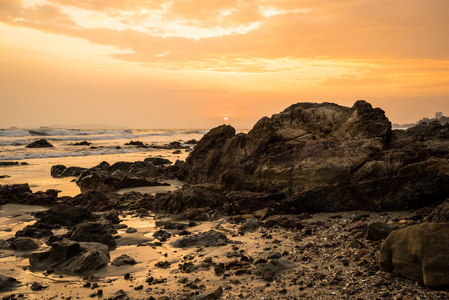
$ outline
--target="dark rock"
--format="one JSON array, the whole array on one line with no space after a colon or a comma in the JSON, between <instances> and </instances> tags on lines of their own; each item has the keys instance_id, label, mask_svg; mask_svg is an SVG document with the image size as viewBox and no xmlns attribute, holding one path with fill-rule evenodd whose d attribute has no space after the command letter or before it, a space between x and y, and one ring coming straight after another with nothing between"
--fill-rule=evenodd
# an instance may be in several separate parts
<instances>
[{"instance_id":1,"label":"dark rock","mask_svg":"<svg viewBox=\"0 0 449 300\"><path fill-rule=\"evenodd\" d=\"M274 259L270 260L266 263L260 263L256 265L254 273L259 276L268 281L272 281L274 276L278 273L284 270L297 267L296 266L293 262L292 262L286 259Z\"/></svg>"},{"instance_id":2,"label":"dark rock","mask_svg":"<svg viewBox=\"0 0 449 300\"><path fill-rule=\"evenodd\" d=\"M30 288L33 291L40 291L45 289L49 287L47 286L45 286L38 282L33 282Z\"/></svg>"},{"instance_id":3,"label":"dark rock","mask_svg":"<svg viewBox=\"0 0 449 300\"><path fill-rule=\"evenodd\" d=\"M11 290L21 283L14 278L9 276L1 275L0 273L0 292L3 292Z\"/></svg>"},{"instance_id":4,"label":"dark rock","mask_svg":"<svg viewBox=\"0 0 449 300\"><path fill-rule=\"evenodd\" d=\"M128 265L134 265L138 263L135 260L129 256L125 254L122 254L122 255L116 258L112 261L111 265L117 266Z\"/></svg>"},{"instance_id":5,"label":"dark rock","mask_svg":"<svg viewBox=\"0 0 449 300\"><path fill-rule=\"evenodd\" d=\"M223 290L224 289L220 286L221 287L212 288L207 290L200 295L197 296L192 299L196 300L218 300L222 298Z\"/></svg>"},{"instance_id":6,"label":"dark rock","mask_svg":"<svg viewBox=\"0 0 449 300\"><path fill-rule=\"evenodd\" d=\"M446 200L440 205L432 211L430 215L428 217L429 222L435 222L440 223L445 222L449 222L449 200Z\"/></svg>"},{"instance_id":7,"label":"dark rock","mask_svg":"<svg viewBox=\"0 0 449 300\"><path fill-rule=\"evenodd\" d=\"M200 208L202 207L215 208L226 202L226 198L222 194L220 186L208 185L200 185L190 186L186 185L181 189L171 193L157 194L154 201L153 208L157 211L176 213L180 213L192 208Z\"/></svg>"},{"instance_id":8,"label":"dark rock","mask_svg":"<svg viewBox=\"0 0 449 300\"><path fill-rule=\"evenodd\" d=\"M153 235L153 237L157 239L161 242L167 241L171 236L171 234L164 230L157 230Z\"/></svg>"},{"instance_id":9,"label":"dark rock","mask_svg":"<svg viewBox=\"0 0 449 300\"><path fill-rule=\"evenodd\" d=\"M37 249L41 244L42 243L38 240L27 237L15 237L7 240L11 245L11 246L14 250L23 251L29 251Z\"/></svg>"},{"instance_id":10,"label":"dark rock","mask_svg":"<svg viewBox=\"0 0 449 300\"><path fill-rule=\"evenodd\" d=\"M375 241L379 241L387 238L390 233L401 228L402 227L396 224L387 224L379 222L373 222L375 223L370 223L367 228L367 239L373 240Z\"/></svg>"},{"instance_id":11,"label":"dark rock","mask_svg":"<svg viewBox=\"0 0 449 300\"><path fill-rule=\"evenodd\" d=\"M99 191L95 190L91 190L81 193L76 196L70 201L71 205L80 207L86 209L90 211L107 211L118 208L118 204L114 201L113 201L103 193Z\"/></svg>"},{"instance_id":12,"label":"dark rock","mask_svg":"<svg viewBox=\"0 0 449 300\"><path fill-rule=\"evenodd\" d=\"M92 143L85 141L80 141L82 142L77 142L74 144L72 145L79 146L90 146Z\"/></svg>"},{"instance_id":13,"label":"dark rock","mask_svg":"<svg viewBox=\"0 0 449 300\"><path fill-rule=\"evenodd\" d=\"M69 177L76 177L86 170L86 168L76 167L67 167L63 165L55 165L51 167L51 171L50 172L51 176L56 178Z\"/></svg>"},{"instance_id":14,"label":"dark rock","mask_svg":"<svg viewBox=\"0 0 449 300\"><path fill-rule=\"evenodd\" d=\"M1 163L0 161L0 166L15 166L19 165L19 162L15 161L2 161Z\"/></svg>"},{"instance_id":15,"label":"dark rock","mask_svg":"<svg viewBox=\"0 0 449 300\"><path fill-rule=\"evenodd\" d=\"M12 250L11 244L8 242L4 240L0 239L0 249L3 250Z\"/></svg>"},{"instance_id":16,"label":"dark rock","mask_svg":"<svg viewBox=\"0 0 449 300\"><path fill-rule=\"evenodd\" d=\"M136 187L153 186L170 186L170 184L166 183L162 183L157 181L139 177L130 177L132 176L125 175L116 183L112 185L114 189L119 189Z\"/></svg>"},{"instance_id":17,"label":"dark rock","mask_svg":"<svg viewBox=\"0 0 449 300\"><path fill-rule=\"evenodd\" d=\"M182 154L182 151L180 150L176 150L171 153L173 154Z\"/></svg>"},{"instance_id":18,"label":"dark rock","mask_svg":"<svg viewBox=\"0 0 449 300\"><path fill-rule=\"evenodd\" d=\"M13 185L0 185L0 205L3 205L7 203L14 203L34 205L46 205L50 206L54 204L59 191L51 189L44 192L40 191L35 193L32 192L28 184L15 184Z\"/></svg>"},{"instance_id":19,"label":"dark rock","mask_svg":"<svg viewBox=\"0 0 449 300\"><path fill-rule=\"evenodd\" d=\"M125 232L128 233L133 233L137 232L137 229L129 227L130 228L127 228Z\"/></svg>"},{"instance_id":20,"label":"dark rock","mask_svg":"<svg viewBox=\"0 0 449 300\"><path fill-rule=\"evenodd\" d=\"M196 246L200 245L205 246L214 246L227 244L231 242L227 237L227 236L222 233L212 230L209 231L193 235L183 237L171 243L171 246L177 248Z\"/></svg>"},{"instance_id":21,"label":"dark rock","mask_svg":"<svg viewBox=\"0 0 449 300\"><path fill-rule=\"evenodd\" d=\"M346 227L346 231L351 232L355 230L363 230L367 228L368 224L366 222L362 221L357 221L357 222L350 224Z\"/></svg>"},{"instance_id":22,"label":"dark rock","mask_svg":"<svg viewBox=\"0 0 449 300\"><path fill-rule=\"evenodd\" d=\"M409 279L422 283L426 286L432 288L441 288L449 285L449 254L447 250L449 246L449 223L423 223L425 224L414 225L391 232L384 242L380 251L379 260L382 270L389 272L396 272Z\"/></svg>"},{"instance_id":23,"label":"dark rock","mask_svg":"<svg viewBox=\"0 0 449 300\"><path fill-rule=\"evenodd\" d=\"M230 214L236 213L239 214L249 214L262 209L270 208L274 211L279 210L280 203L285 197L284 195L277 193L267 192L263 192L259 193L246 191L235 191L225 194L230 206L227 207L227 213Z\"/></svg>"},{"instance_id":24,"label":"dark rock","mask_svg":"<svg viewBox=\"0 0 449 300\"><path fill-rule=\"evenodd\" d=\"M144 160L144 162L148 162L151 163L156 166L164 165L168 164L172 164L172 162L170 160L158 157L149 157Z\"/></svg>"},{"instance_id":25,"label":"dark rock","mask_svg":"<svg viewBox=\"0 0 449 300\"><path fill-rule=\"evenodd\" d=\"M87 249L80 254L65 262L60 265L61 269L69 272L75 274L82 274L90 271L94 271L99 269L107 265L109 261L109 258L101 252L97 250L93 249Z\"/></svg>"},{"instance_id":26,"label":"dark rock","mask_svg":"<svg viewBox=\"0 0 449 300\"><path fill-rule=\"evenodd\" d=\"M40 223L51 225L57 224L63 226L67 226L72 227L81 222L90 220L94 219L93 214L89 211L83 208L70 205L62 204L58 204L45 211L36 213L35 217L40 218Z\"/></svg>"},{"instance_id":27,"label":"dark rock","mask_svg":"<svg viewBox=\"0 0 449 300\"><path fill-rule=\"evenodd\" d=\"M190 139L192 140L188 140L187 142L184 143L190 145L195 145L199 142L195 139Z\"/></svg>"},{"instance_id":28,"label":"dark rock","mask_svg":"<svg viewBox=\"0 0 449 300\"><path fill-rule=\"evenodd\" d=\"M279 226L285 228L292 229L296 228L297 229L301 229L305 226L302 223L302 219L297 215L273 215L275 216L268 217L264 223L264 226L268 228L276 226Z\"/></svg>"},{"instance_id":29,"label":"dark rock","mask_svg":"<svg viewBox=\"0 0 449 300\"><path fill-rule=\"evenodd\" d=\"M102 243L111 247L116 247L116 242L114 238L102 224L97 222L84 222L77 225L69 232L67 234L71 240L81 242L97 242Z\"/></svg>"},{"instance_id":30,"label":"dark rock","mask_svg":"<svg viewBox=\"0 0 449 300\"><path fill-rule=\"evenodd\" d=\"M44 139L39 139L27 145L26 148L42 148L53 147L53 145L46 140Z\"/></svg>"},{"instance_id":31,"label":"dark rock","mask_svg":"<svg viewBox=\"0 0 449 300\"><path fill-rule=\"evenodd\" d=\"M232 190L247 190L254 191L273 190L290 195L313 187L331 185L350 180L352 168L361 161L385 148L391 131L391 125L381 109L373 109L369 103L357 101L352 108L344 107L329 103L318 104L310 103L298 103L275 115L270 118L264 117L246 134L235 135L235 131L232 127L223 125L212 130L202 138L187 159L182 171L187 182L192 183L206 182L223 183ZM348 152L350 150L352 160L341 160Z\"/></svg>"},{"instance_id":32,"label":"dark rock","mask_svg":"<svg viewBox=\"0 0 449 300\"><path fill-rule=\"evenodd\" d=\"M143 142L139 141L131 141L127 143L124 144L127 146L136 146L145 147L145 144Z\"/></svg>"},{"instance_id":33,"label":"dark rock","mask_svg":"<svg viewBox=\"0 0 449 300\"><path fill-rule=\"evenodd\" d=\"M185 148L181 145L181 142L177 141L172 141L174 142L170 142L167 146L167 149L181 149Z\"/></svg>"},{"instance_id":34,"label":"dark rock","mask_svg":"<svg viewBox=\"0 0 449 300\"><path fill-rule=\"evenodd\" d=\"M232 127L224 125L213 129L202 138L181 167L179 174L190 184L210 183L222 185L229 191L250 191L255 192L274 191L291 197L280 201L279 212L288 213L358 210L379 211L413 209L438 204L449 197L449 126L441 126L438 122L423 124L406 131L392 131L390 123L381 109L375 108L365 101L357 101L352 108L329 103L298 103L271 117L264 117L246 134L236 134ZM268 203L270 199L264 199L261 203Z\"/></svg>"},{"instance_id":35,"label":"dark rock","mask_svg":"<svg viewBox=\"0 0 449 300\"><path fill-rule=\"evenodd\" d=\"M50 230L54 228L38 222L36 222L36 223L32 225L28 225L24 228L23 229L16 232L15 236L18 237L27 237L35 239L39 239L45 237L52 236L53 234L52 230Z\"/></svg>"}]
</instances>

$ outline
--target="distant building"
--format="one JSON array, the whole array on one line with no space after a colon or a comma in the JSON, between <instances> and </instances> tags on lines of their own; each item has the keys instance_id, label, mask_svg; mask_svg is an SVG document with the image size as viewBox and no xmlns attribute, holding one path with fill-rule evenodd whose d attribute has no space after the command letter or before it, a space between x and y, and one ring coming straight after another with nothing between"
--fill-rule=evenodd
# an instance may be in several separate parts
<instances>
[{"instance_id":1,"label":"distant building","mask_svg":"<svg viewBox=\"0 0 449 300\"><path fill-rule=\"evenodd\" d=\"M443 113L441 112L436 112L435 118L438 120L442 118L441 117L443 116Z\"/></svg>"}]
</instances>

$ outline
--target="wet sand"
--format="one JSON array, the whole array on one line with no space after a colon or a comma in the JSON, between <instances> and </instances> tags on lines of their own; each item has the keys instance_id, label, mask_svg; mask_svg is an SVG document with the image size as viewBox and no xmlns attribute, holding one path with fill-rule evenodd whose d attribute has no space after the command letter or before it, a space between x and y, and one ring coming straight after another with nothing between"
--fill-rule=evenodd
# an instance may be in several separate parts
<instances>
[{"instance_id":1,"label":"wet sand","mask_svg":"<svg viewBox=\"0 0 449 300\"><path fill-rule=\"evenodd\" d=\"M173 248L169 244L179 238L176 230L166 230L174 235L158 246L153 245L155 228L156 215L141 217L133 212L122 214L121 223L136 229L136 233L126 233L125 229L118 230L117 248L109 253L111 260L125 253L137 261L136 265L108 266L85 276L72 276L56 272L49 274L44 271L31 271L27 257L28 253L1 249L0 266L2 274L14 277L22 283L15 290L0 293L0 297L23 294L25 299L67 299L112 298L119 289L124 291L129 299L187 299L192 299L210 289L223 288L222 299L364 299L447 299L449 292L428 290L411 281L376 270L380 242L369 241L346 231L346 226L352 223L355 216L370 215L364 219L369 222L377 221L410 223L410 212L378 214L364 212L324 213L314 215L311 219L303 220L307 230L257 227L254 231L241 232L239 224L234 224L231 217L222 217L213 221L199 222L197 226L186 228L193 234L213 229L226 234L229 239L240 243L206 247ZM15 231L35 221L29 212L42 210L44 207L7 204L0 211L0 238L5 239L14 235ZM268 279L257 273L257 259L266 259L271 256L287 261L289 267ZM33 291L29 288L35 280L48 288L40 291ZM185 263L195 266L186 272L179 266ZM224 266L224 273L217 275L216 266ZM168 268L157 267L157 262L167 262ZM173 216L165 216L169 221Z\"/></svg>"}]
</instances>

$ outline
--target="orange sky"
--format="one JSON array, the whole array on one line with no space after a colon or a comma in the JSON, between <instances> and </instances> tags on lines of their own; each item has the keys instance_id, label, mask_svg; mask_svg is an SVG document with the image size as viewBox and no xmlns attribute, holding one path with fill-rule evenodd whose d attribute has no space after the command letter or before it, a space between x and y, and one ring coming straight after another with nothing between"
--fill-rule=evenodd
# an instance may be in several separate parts
<instances>
[{"instance_id":1,"label":"orange sky","mask_svg":"<svg viewBox=\"0 0 449 300\"><path fill-rule=\"evenodd\" d=\"M204 0L21 0L0 0L0 127L37 127L42 125L99 123L139 128L210 128L223 123L223 117L229 117L228 123L238 128L250 128L262 116L276 113L296 102L333 102L350 107L357 99L364 99L385 110L391 121L398 123L412 122L440 111L449 116L449 0L235 0L218 1Z\"/></svg>"}]
</instances>

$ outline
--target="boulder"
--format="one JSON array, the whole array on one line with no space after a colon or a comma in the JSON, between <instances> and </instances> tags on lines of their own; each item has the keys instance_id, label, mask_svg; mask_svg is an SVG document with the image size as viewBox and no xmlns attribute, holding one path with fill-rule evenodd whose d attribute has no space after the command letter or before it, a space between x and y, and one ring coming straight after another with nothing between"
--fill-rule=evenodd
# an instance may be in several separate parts
<instances>
[{"instance_id":1,"label":"boulder","mask_svg":"<svg viewBox=\"0 0 449 300\"><path fill-rule=\"evenodd\" d=\"M432 205L440 202L449 197L449 175L443 174L433 170L427 170L422 172L416 171L411 173L388 178L384 178L352 183L343 183L332 186L318 187L289 197L283 202L285 211L297 213L306 212L332 212L354 210L382 211L409 210Z\"/></svg>"},{"instance_id":2,"label":"boulder","mask_svg":"<svg viewBox=\"0 0 449 300\"><path fill-rule=\"evenodd\" d=\"M45 237L52 236L53 232L52 231L53 227L39 222L35 222L37 223L31 225L27 225L26 227L21 230L17 231L15 234L16 237L27 237L35 239L39 239Z\"/></svg>"},{"instance_id":3,"label":"boulder","mask_svg":"<svg viewBox=\"0 0 449 300\"><path fill-rule=\"evenodd\" d=\"M97 190L88 190L77 195L70 201L71 205L80 207L87 210L96 212L101 211L107 211L119 208L118 203L112 200L102 192Z\"/></svg>"},{"instance_id":4,"label":"boulder","mask_svg":"<svg viewBox=\"0 0 449 300\"><path fill-rule=\"evenodd\" d=\"M56 268L65 272L78 274L93 271L107 264L109 260L109 254L108 247L104 244L93 242L85 243L87 242L77 242L64 239L62 241L58 241L51 244L51 248L38 252L31 253L29 257L30 265L34 268L43 269L50 268Z\"/></svg>"},{"instance_id":5,"label":"boulder","mask_svg":"<svg viewBox=\"0 0 449 300\"><path fill-rule=\"evenodd\" d=\"M74 227L71 231L67 233L68 236L71 240L79 242L98 242L107 245L112 248L116 246L116 242L113 236L109 232L101 223L95 222L82 222Z\"/></svg>"},{"instance_id":6,"label":"boulder","mask_svg":"<svg viewBox=\"0 0 449 300\"><path fill-rule=\"evenodd\" d=\"M164 230L159 230L155 232L154 231L153 237L157 239L161 242L167 241L170 237L171 239L171 234Z\"/></svg>"},{"instance_id":7,"label":"boulder","mask_svg":"<svg viewBox=\"0 0 449 300\"><path fill-rule=\"evenodd\" d=\"M32 192L28 184L15 184L13 185L0 185L0 205L3 205L7 203L12 203L16 202L19 203L25 198L29 195L33 193Z\"/></svg>"},{"instance_id":8,"label":"boulder","mask_svg":"<svg viewBox=\"0 0 449 300\"><path fill-rule=\"evenodd\" d=\"M389 235L392 232L396 230L401 229L401 226L397 224L388 224L380 222L375 222L368 224L367 231L367 239L378 241L386 239Z\"/></svg>"},{"instance_id":9,"label":"boulder","mask_svg":"<svg viewBox=\"0 0 449 300\"><path fill-rule=\"evenodd\" d=\"M44 139L39 139L27 145L26 148L44 148L53 147L53 145L46 140Z\"/></svg>"},{"instance_id":10,"label":"boulder","mask_svg":"<svg viewBox=\"0 0 449 300\"><path fill-rule=\"evenodd\" d=\"M219 287L211 288L205 291L200 295L194 297L193 299L196 300L217 300L222 299L223 289L220 285Z\"/></svg>"},{"instance_id":11,"label":"boulder","mask_svg":"<svg viewBox=\"0 0 449 300\"><path fill-rule=\"evenodd\" d=\"M287 269L294 268L297 266L292 262L286 259L270 259L267 263L263 263L257 264L254 271L255 275L259 276L266 280L267 281L273 281L275 275L280 272Z\"/></svg>"},{"instance_id":12,"label":"boulder","mask_svg":"<svg viewBox=\"0 0 449 300\"><path fill-rule=\"evenodd\" d=\"M171 243L171 246L175 248L179 248L195 246L214 246L223 245L227 244L231 242L225 234L212 230L205 232L180 238L175 241Z\"/></svg>"},{"instance_id":13,"label":"boulder","mask_svg":"<svg viewBox=\"0 0 449 300\"><path fill-rule=\"evenodd\" d=\"M55 178L70 177L76 177L86 170L86 168L76 167L67 167L63 165L54 165L53 167L52 165L50 172L51 176Z\"/></svg>"},{"instance_id":14,"label":"boulder","mask_svg":"<svg viewBox=\"0 0 449 300\"><path fill-rule=\"evenodd\" d=\"M93 220L94 218L93 214L89 211L83 208L74 206L73 205L68 205L60 203L45 211L36 213L35 216L40 219L39 223L50 225L56 225L67 226L72 227L79 223L90 220Z\"/></svg>"},{"instance_id":15,"label":"boulder","mask_svg":"<svg viewBox=\"0 0 449 300\"><path fill-rule=\"evenodd\" d=\"M2 292L9 291L13 289L18 285L21 283L14 278L10 276L0 275L0 292Z\"/></svg>"},{"instance_id":16,"label":"boulder","mask_svg":"<svg viewBox=\"0 0 449 300\"><path fill-rule=\"evenodd\" d=\"M84 251L78 255L67 261L62 263L59 267L64 271L75 274L83 274L88 272L97 270L107 265L109 261L109 258L101 252L95 249L89 249Z\"/></svg>"},{"instance_id":17,"label":"boulder","mask_svg":"<svg viewBox=\"0 0 449 300\"><path fill-rule=\"evenodd\" d=\"M151 163L156 166L164 165L168 164L172 164L172 162L170 160L158 157L149 157L144 160L144 162L148 162Z\"/></svg>"},{"instance_id":18,"label":"boulder","mask_svg":"<svg viewBox=\"0 0 449 300\"><path fill-rule=\"evenodd\" d=\"M111 265L117 266L128 265L134 265L138 263L131 257L125 254L122 254L122 255L116 258L112 261Z\"/></svg>"},{"instance_id":19,"label":"boulder","mask_svg":"<svg viewBox=\"0 0 449 300\"><path fill-rule=\"evenodd\" d=\"M27 237L14 237L7 240L10 244L13 249L19 251L29 251L33 250L38 249L41 244L39 240Z\"/></svg>"},{"instance_id":20,"label":"boulder","mask_svg":"<svg viewBox=\"0 0 449 300\"><path fill-rule=\"evenodd\" d=\"M409 279L419 282L427 287L434 288L440 288L449 286L449 253L448 249L449 245L449 223L422 223L424 224L414 225L391 232L384 242L380 251L379 260L382 270L389 272L396 272Z\"/></svg>"},{"instance_id":21,"label":"boulder","mask_svg":"<svg viewBox=\"0 0 449 300\"><path fill-rule=\"evenodd\" d=\"M90 146L92 143L85 141L80 141L82 142L77 142L74 144L72 145L79 146Z\"/></svg>"}]
</instances>

